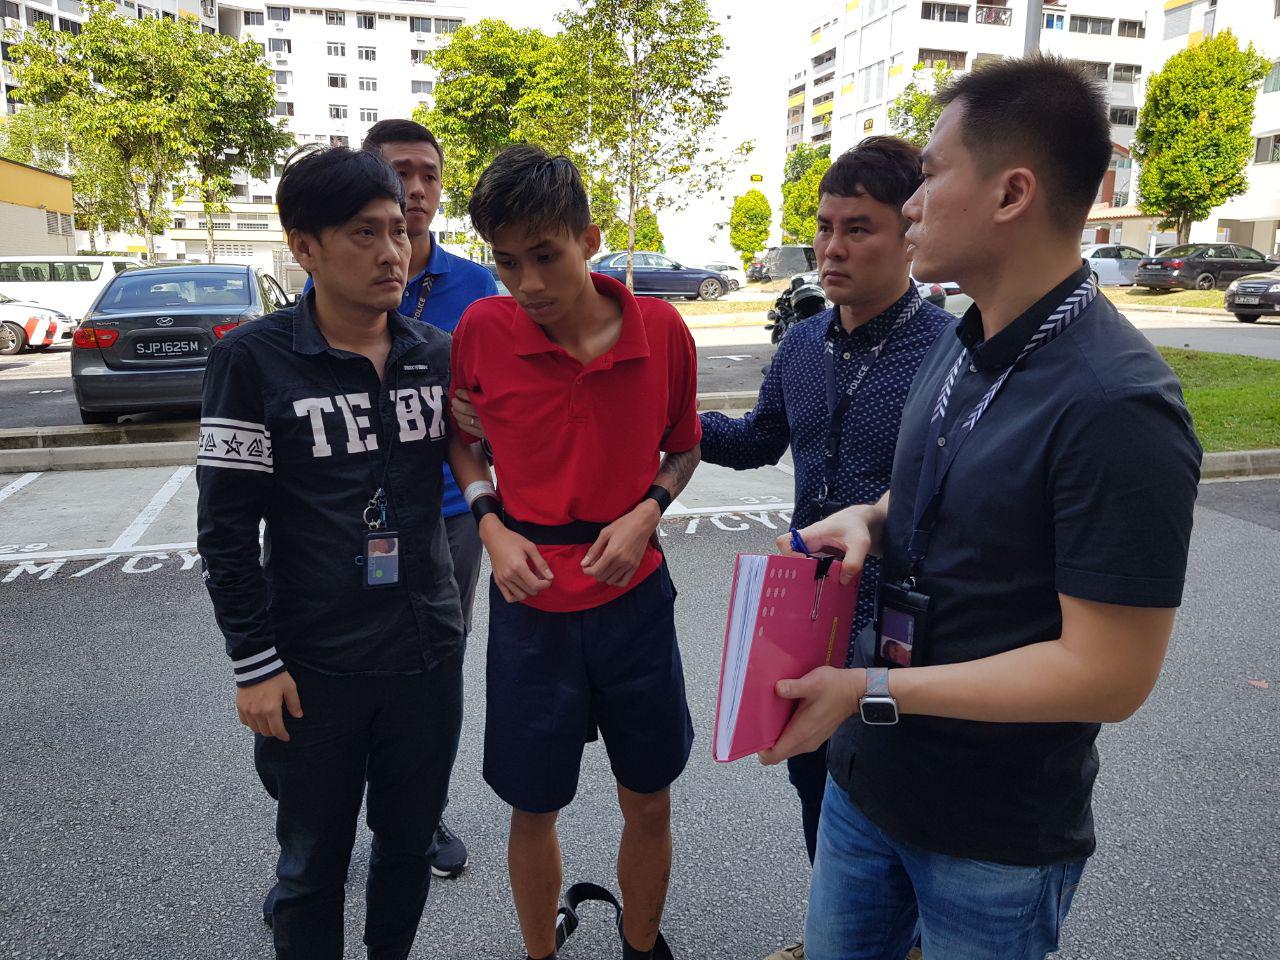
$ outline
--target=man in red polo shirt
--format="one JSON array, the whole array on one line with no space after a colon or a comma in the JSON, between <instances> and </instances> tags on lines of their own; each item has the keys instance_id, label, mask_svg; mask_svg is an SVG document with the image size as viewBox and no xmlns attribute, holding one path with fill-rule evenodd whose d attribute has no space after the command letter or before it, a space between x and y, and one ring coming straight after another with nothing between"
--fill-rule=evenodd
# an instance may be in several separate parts
<instances>
[{"instance_id":1,"label":"man in red polo shirt","mask_svg":"<svg viewBox=\"0 0 1280 960\"><path fill-rule=\"evenodd\" d=\"M494 573L491 587L484 776L513 810L508 854L512 887L528 958L555 957L556 913L563 878L555 819L575 795L584 743L601 731L617 783L624 827L617 863L623 902L623 957L649 959L656 945L671 863L670 786L687 763L693 735L674 625L674 589L654 534L664 509L683 489L699 460L700 423L696 412L696 353L689 331L675 309L661 299L636 299L621 283L589 272L588 263L601 246L580 176L570 161L527 146L504 151L482 175L468 207L474 226L493 248L500 276L513 295L479 300L464 313L453 342L453 388L466 390L491 445L501 498L495 491L478 442L479 424L468 415L455 431L450 461L475 515Z\"/></svg>"}]
</instances>

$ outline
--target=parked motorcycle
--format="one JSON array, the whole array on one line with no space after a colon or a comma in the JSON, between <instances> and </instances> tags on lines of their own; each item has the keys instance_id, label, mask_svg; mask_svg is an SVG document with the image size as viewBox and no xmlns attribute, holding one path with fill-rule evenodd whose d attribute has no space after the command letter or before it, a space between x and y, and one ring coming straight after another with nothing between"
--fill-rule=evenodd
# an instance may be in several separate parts
<instances>
[{"instance_id":1,"label":"parked motorcycle","mask_svg":"<svg viewBox=\"0 0 1280 960\"><path fill-rule=\"evenodd\" d=\"M783 338L789 329L797 323L814 315L831 306L820 284L818 272L811 272L793 275L789 288L781 293L767 314L768 321L765 326L771 333L771 340L775 345Z\"/></svg>"}]
</instances>

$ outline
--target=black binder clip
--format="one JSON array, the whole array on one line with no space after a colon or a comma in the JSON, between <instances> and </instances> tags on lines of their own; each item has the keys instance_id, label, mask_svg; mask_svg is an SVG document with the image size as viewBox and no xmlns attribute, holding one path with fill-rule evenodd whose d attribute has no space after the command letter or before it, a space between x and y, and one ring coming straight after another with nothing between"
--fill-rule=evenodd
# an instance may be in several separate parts
<instances>
[{"instance_id":1,"label":"black binder clip","mask_svg":"<svg viewBox=\"0 0 1280 960\"><path fill-rule=\"evenodd\" d=\"M814 577L816 584L814 603L811 612L811 619L817 621L818 614L823 588L833 563L837 558L833 556L818 556L813 558L817 560Z\"/></svg>"}]
</instances>

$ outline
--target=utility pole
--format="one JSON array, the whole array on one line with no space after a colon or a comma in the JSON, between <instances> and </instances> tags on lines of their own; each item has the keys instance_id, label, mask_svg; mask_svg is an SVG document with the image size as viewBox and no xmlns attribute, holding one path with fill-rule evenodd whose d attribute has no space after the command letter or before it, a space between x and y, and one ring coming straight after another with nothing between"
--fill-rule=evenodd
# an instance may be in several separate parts
<instances>
[{"instance_id":1,"label":"utility pole","mask_svg":"<svg viewBox=\"0 0 1280 960\"><path fill-rule=\"evenodd\" d=\"M1040 50L1040 35L1044 19L1043 0L1027 0L1027 19L1025 31L1023 56L1028 56Z\"/></svg>"}]
</instances>

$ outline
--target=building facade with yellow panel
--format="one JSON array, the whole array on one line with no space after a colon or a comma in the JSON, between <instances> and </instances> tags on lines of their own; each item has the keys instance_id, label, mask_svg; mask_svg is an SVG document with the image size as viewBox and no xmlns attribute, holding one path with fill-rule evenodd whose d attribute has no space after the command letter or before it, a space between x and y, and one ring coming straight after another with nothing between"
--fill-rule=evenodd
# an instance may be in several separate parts
<instances>
[{"instance_id":1,"label":"building facade with yellow panel","mask_svg":"<svg viewBox=\"0 0 1280 960\"><path fill-rule=\"evenodd\" d=\"M0 158L0 236L0 256L39 255L43 254L72 255L76 252L74 230L72 180L61 175Z\"/></svg>"}]
</instances>

